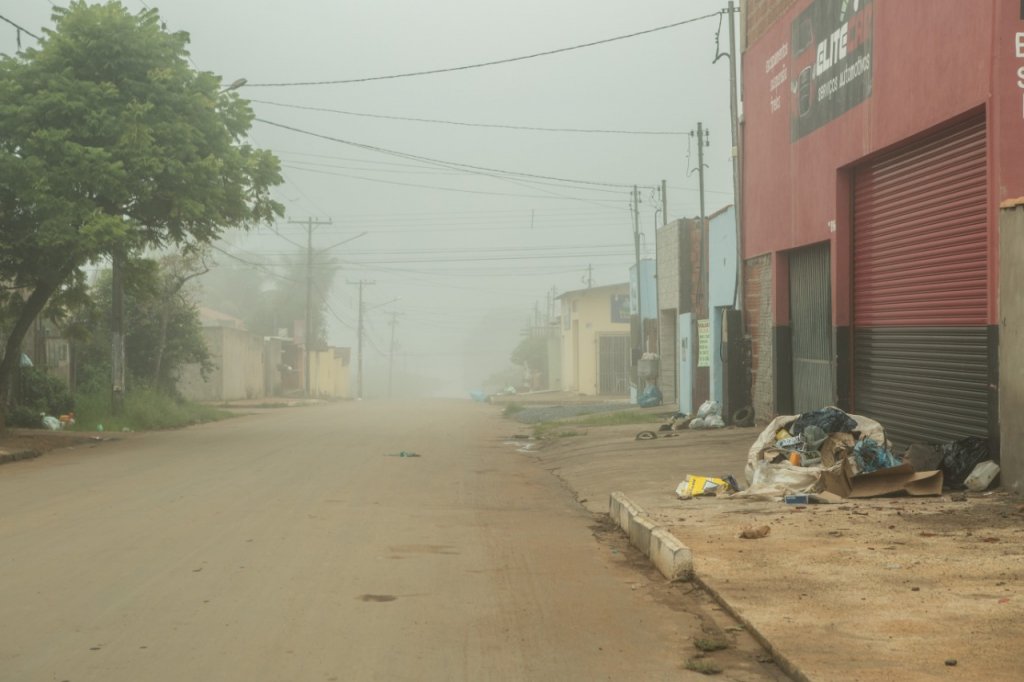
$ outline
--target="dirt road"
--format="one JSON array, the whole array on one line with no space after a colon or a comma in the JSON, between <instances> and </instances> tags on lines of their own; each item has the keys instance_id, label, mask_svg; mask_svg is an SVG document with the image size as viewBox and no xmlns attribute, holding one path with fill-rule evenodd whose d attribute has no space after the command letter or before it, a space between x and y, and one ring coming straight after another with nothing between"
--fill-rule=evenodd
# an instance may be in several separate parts
<instances>
[{"instance_id":1,"label":"dirt road","mask_svg":"<svg viewBox=\"0 0 1024 682\"><path fill-rule=\"evenodd\" d=\"M200 427L51 452L42 458L0 466L0 590L4 627L0 643L0 680L136 681L141 680L659 680L702 679L682 666L695 653L692 637L729 630L729 622L706 599L685 586L668 586L627 551L616 535L602 530L552 475L500 441L514 429L492 407L456 402L390 404L365 402L276 410ZM775 667L756 662L759 652L746 635L726 632L734 646L711 655L739 680L782 679ZM421 457L386 456L406 450Z\"/></svg>"}]
</instances>

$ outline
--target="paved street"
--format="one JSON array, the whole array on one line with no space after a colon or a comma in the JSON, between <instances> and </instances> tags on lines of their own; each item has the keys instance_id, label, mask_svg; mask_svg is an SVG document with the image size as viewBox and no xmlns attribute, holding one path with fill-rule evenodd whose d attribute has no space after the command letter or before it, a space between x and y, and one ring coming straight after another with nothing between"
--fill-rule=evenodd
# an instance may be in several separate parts
<instances>
[{"instance_id":1,"label":"paved street","mask_svg":"<svg viewBox=\"0 0 1024 682\"><path fill-rule=\"evenodd\" d=\"M180 431L129 436L114 442L55 451L39 459L0 466L0 599L5 627L0 643L0 678L7 680L123 680L673 680L702 677L683 668L694 635L723 625L721 612L685 587L666 585L578 505L559 480L500 441L515 429L490 406L440 401L408 404L346 403L277 410ZM750 641L724 653L733 679L777 679L778 670L757 663ZM388 457L402 450L418 452L419 458Z\"/></svg>"}]
</instances>

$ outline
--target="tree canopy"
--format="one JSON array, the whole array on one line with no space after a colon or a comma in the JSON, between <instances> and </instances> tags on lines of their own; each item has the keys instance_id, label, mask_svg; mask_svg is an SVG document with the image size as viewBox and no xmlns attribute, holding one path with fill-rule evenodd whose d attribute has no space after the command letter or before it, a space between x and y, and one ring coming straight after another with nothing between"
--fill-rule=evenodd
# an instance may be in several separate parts
<instances>
[{"instance_id":1,"label":"tree canopy","mask_svg":"<svg viewBox=\"0 0 1024 682\"><path fill-rule=\"evenodd\" d=\"M0 296L7 312L6 343L0 363L0 397L4 393L24 332L54 294L81 285L80 267L121 250L202 244L215 239L225 228L246 227L282 214L282 207L270 197L270 189L281 182L278 159L268 151L255 148L245 141L254 116L246 101L222 88L220 76L195 70L188 62L188 34L166 32L155 9L132 14L119 2L95 4L78 1L54 10L52 28L45 30L38 46L0 59L0 217Z\"/></svg>"}]
</instances>

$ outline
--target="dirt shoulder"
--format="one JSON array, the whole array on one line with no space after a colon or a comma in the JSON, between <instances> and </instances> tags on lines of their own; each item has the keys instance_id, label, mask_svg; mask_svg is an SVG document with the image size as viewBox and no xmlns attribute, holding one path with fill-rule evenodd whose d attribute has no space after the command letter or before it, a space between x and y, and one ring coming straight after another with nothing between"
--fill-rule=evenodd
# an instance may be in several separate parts
<instances>
[{"instance_id":1,"label":"dirt shoulder","mask_svg":"<svg viewBox=\"0 0 1024 682\"><path fill-rule=\"evenodd\" d=\"M717 498L678 500L673 489L688 474L715 475L731 473L741 480L747 450L757 434L755 429L690 432L651 441L635 441L635 434L649 425L588 428L575 436L551 440L531 455L564 480L591 511L606 511L609 492L621 490L693 550L696 574L812 680L1019 680L1024 676L1019 625L1024 619L1024 500L999 492L967 496L963 502L947 496L927 498L898 497L851 501L842 504L801 506ZM739 539L738 532L746 526L769 526L768 536L755 540Z\"/></svg>"},{"instance_id":2,"label":"dirt shoulder","mask_svg":"<svg viewBox=\"0 0 1024 682\"><path fill-rule=\"evenodd\" d=\"M0 457L24 453L32 453L39 455L57 449L95 442L102 438L97 434L88 434L71 431L53 431L34 429L26 429L12 428L0 433Z\"/></svg>"}]
</instances>

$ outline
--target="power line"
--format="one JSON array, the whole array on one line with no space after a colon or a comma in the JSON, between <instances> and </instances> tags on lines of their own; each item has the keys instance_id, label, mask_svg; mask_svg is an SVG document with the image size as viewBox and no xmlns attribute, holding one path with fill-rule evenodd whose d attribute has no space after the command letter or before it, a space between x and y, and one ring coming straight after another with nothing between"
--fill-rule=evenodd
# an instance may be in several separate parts
<instances>
[{"instance_id":1,"label":"power line","mask_svg":"<svg viewBox=\"0 0 1024 682\"><path fill-rule=\"evenodd\" d=\"M282 87L328 85L357 83L413 77L475 69L510 63L577 50L658 32L718 16L721 12L714 13L632 33L586 43L516 57L460 66L380 76L366 77L352 79L267 83L250 83L247 87Z\"/></svg>"},{"instance_id":2,"label":"power line","mask_svg":"<svg viewBox=\"0 0 1024 682\"><path fill-rule=\"evenodd\" d=\"M0 20L2 20L14 27L17 31L16 40L18 49L21 50L21 33L25 33L38 41L43 41L40 37L34 33L26 29L10 19L0 14Z\"/></svg>"},{"instance_id":3,"label":"power line","mask_svg":"<svg viewBox=\"0 0 1024 682\"><path fill-rule=\"evenodd\" d=\"M437 159L389 149L342 139L298 128L256 117L255 121L268 125L310 136L392 156L409 159L456 169L467 169L489 173L495 173L525 178L532 178L557 181L575 184L622 188L632 188L633 185L574 179L498 169ZM651 189L651 185L643 188Z\"/></svg>"},{"instance_id":4,"label":"power line","mask_svg":"<svg viewBox=\"0 0 1024 682\"><path fill-rule=\"evenodd\" d=\"M564 128L466 122L436 119L376 114L291 104L252 99L251 102L294 109L324 112L359 117L416 122L468 127L547 132L602 134L640 135L653 136L680 136L689 134L681 131L645 131L613 129Z\"/></svg>"}]
</instances>

